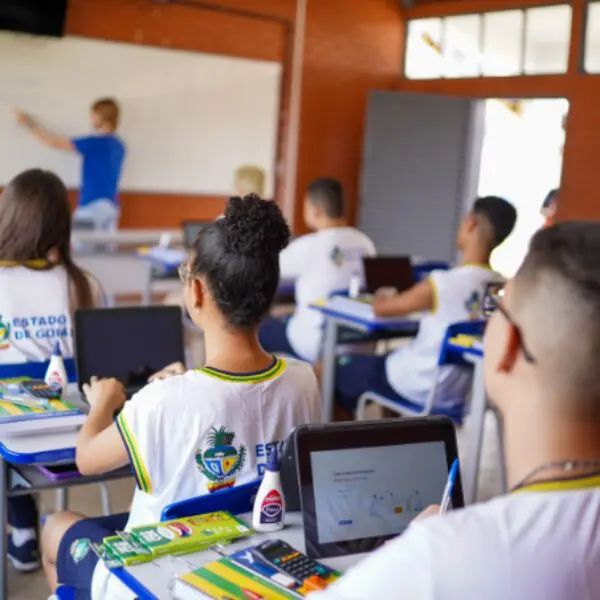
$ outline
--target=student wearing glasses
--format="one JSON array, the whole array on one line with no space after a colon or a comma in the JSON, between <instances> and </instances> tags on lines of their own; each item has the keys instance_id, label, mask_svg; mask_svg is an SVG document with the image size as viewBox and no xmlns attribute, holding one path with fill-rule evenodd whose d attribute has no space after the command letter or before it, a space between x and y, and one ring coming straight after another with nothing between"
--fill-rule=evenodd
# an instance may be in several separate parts
<instances>
[{"instance_id":1,"label":"student wearing glasses","mask_svg":"<svg viewBox=\"0 0 600 600\"><path fill-rule=\"evenodd\" d=\"M502 416L511 494L438 517L434 506L397 538L343 576L339 582L325 592L311 595L311 600L388 600L407 599L430 600L579 600L600 598L600 378L600 223L572 222L553 226L536 233L525 261L513 281L508 284L503 299L495 299L498 309L487 326L484 348L485 379L489 396Z\"/></svg>"},{"instance_id":2,"label":"student wearing glasses","mask_svg":"<svg viewBox=\"0 0 600 600\"><path fill-rule=\"evenodd\" d=\"M82 556L69 550L79 538L98 542L118 530L160 521L161 511L167 504L253 481L263 473L268 453L280 448L294 426L321 421L321 401L315 376L310 365L297 360L278 358L264 350L258 341L258 326L272 304L279 281L279 253L289 242L290 230L277 205L253 195L231 199L222 218L206 226L195 241L188 260L181 270L187 307L193 322L205 331L207 366L149 384L126 403L122 385L114 380L94 380L84 389L92 410L77 439L76 461L81 474L101 474L130 463L138 484L130 513L92 520L72 513L59 513L49 518L43 533L43 563L52 591L60 583L77 588L77 598L107 599L136 597L109 573L91 550ZM222 454L226 445L228 464L217 473L206 461Z\"/></svg>"},{"instance_id":3,"label":"student wearing glasses","mask_svg":"<svg viewBox=\"0 0 600 600\"><path fill-rule=\"evenodd\" d=\"M437 378L437 393L434 406L449 408L463 403L471 383L471 373L460 366L443 366L438 376L438 356L446 330L451 324L480 318L486 285L502 278L490 268L490 254L512 233L518 213L510 203L500 197L484 197L476 200L473 207L460 226L457 241L462 263L448 271L434 271L427 280L417 284L406 292L390 297L376 297L373 304L376 315L383 317L396 317L422 311L427 313L421 318L419 332L415 339L387 355L359 355L342 358L336 377L336 417L341 420L351 419L361 393L372 391L388 398L408 401L423 407Z\"/></svg>"}]
</instances>

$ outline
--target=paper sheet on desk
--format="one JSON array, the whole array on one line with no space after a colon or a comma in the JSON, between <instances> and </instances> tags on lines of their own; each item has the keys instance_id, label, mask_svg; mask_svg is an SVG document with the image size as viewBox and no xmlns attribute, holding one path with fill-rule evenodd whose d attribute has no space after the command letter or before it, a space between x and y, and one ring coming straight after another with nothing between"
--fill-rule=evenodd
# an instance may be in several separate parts
<instances>
[{"instance_id":1,"label":"paper sheet on desk","mask_svg":"<svg viewBox=\"0 0 600 600\"><path fill-rule=\"evenodd\" d=\"M376 317L371 303L373 298L365 296L358 299L354 299L343 296L334 296L325 303L327 308L338 311L342 314L346 316L354 317L383 323L388 322L395 323L401 321L418 321L422 315L421 313L413 313L399 317Z\"/></svg>"},{"instance_id":2,"label":"paper sheet on desk","mask_svg":"<svg viewBox=\"0 0 600 600\"><path fill-rule=\"evenodd\" d=\"M80 428L86 419L86 415L73 415L62 417L54 417L50 419L44 419L24 421L8 422L0 424L0 434L8 436L25 436L40 432L47 433L57 433L63 431L72 431Z\"/></svg>"}]
</instances>

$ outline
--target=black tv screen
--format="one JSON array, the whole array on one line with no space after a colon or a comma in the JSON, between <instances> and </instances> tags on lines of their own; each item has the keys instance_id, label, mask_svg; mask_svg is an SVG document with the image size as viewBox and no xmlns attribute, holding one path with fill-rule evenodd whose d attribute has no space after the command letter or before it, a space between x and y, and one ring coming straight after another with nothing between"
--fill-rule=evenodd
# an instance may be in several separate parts
<instances>
[{"instance_id":1,"label":"black tv screen","mask_svg":"<svg viewBox=\"0 0 600 600\"><path fill-rule=\"evenodd\" d=\"M67 5L67 0L0 0L0 30L15 31L39 35L61 37L64 33Z\"/></svg>"}]
</instances>

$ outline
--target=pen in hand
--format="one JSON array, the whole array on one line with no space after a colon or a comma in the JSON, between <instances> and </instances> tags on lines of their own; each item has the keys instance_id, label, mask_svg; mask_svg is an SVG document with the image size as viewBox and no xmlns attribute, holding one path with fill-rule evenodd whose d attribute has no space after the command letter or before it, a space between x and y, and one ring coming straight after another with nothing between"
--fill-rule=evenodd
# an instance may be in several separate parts
<instances>
[{"instance_id":1,"label":"pen in hand","mask_svg":"<svg viewBox=\"0 0 600 600\"><path fill-rule=\"evenodd\" d=\"M459 469L459 461L457 457L453 462L449 472L448 478L443 494L440 506L439 514L441 515L446 513L451 499L453 490L458 473Z\"/></svg>"}]
</instances>

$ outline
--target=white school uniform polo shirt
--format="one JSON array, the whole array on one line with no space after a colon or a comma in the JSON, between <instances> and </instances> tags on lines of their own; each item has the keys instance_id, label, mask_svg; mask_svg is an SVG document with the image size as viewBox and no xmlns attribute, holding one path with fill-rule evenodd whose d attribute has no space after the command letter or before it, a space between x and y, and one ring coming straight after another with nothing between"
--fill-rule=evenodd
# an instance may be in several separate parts
<instances>
[{"instance_id":1,"label":"white school uniform polo shirt","mask_svg":"<svg viewBox=\"0 0 600 600\"><path fill-rule=\"evenodd\" d=\"M438 517L433 517L413 523L403 535L384 546L352 569L327 591L310 595L312 600L597 600L600 595L600 487L589 489L554 491L524 491ZM595 485L600 485L600 478L595 478Z\"/></svg>"},{"instance_id":2,"label":"white school uniform polo shirt","mask_svg":"<svg viewBox=\"0 0 600 600\"><path fill-rule=\"evenodd\" d=\"M160 521L162 509L170 503L228 488L255 480L264 472L267 456L274 447L280 450L290 431L296 426L322 421L321 399L314 372L308 364L292 359L277 358L268 370L248 375L233 375L207 368L188 372L184 375L156 382L147 386L126 403L116 422L128 450L137 484L127 528ZM115 577L109 577L104 565L99 563L95 570L92 588L92 599L134 598Z\"/></svg>"},{"instance_id":3,"label":"white school uniform polo shirt","mask_svg":"<svg viewBox=\"0 0 600 600\"><path fill-rule=\"evenodd\" d=\"M367 236L352 226L326 229L303 236L293 241L280 255L281 279L295 279L295 293L296 311L288 323L287 332L288 341L296 353L304 359L312 362L318 359L321 343L323 318L319 312L308 308L311 303L326 298L334 291L347 289L353 276L363 276L362 257L375 255L375 246Z\"/></svg>"},{"instance_id":4,"label":"white school uniform polo shirt","mask_svg":"<svg viewBox=\"0 0 600 600\"><path fill-rule=\"evenodd\" d=\"M481 308L487 283L494 281L501 280L500 276L483 266L477 265L463 265L447 271L434 271L429 278L434 291L435 303L433 311L422 318L416 338L390 354L386 362L386 376L392 388L404 398L417 404L424 405L434 384L442 341L449 325L459 322L473 320L481 318ZM437 406L453 406L463 402L471 383L471 371L459 366L443 366L440 371L436 398L434 402Z\"/></svg>"},{"instance_id":5,"label":"white school uniform polo shirt","mask_svg":"<svg viewBox=\"0 0 600 600\"><path fill-rule=\"evenodd\" d=\"M0 266L0 364L15 364L27 362L39 362L47 360L51 354L56 342L60 342L61 349L65 357L73 357L73 328L71 314L68 275L65 269L60 265L48 270L36 270L21 266Z\"/></svg>"}]
</instances>

